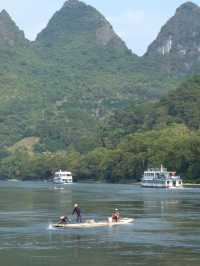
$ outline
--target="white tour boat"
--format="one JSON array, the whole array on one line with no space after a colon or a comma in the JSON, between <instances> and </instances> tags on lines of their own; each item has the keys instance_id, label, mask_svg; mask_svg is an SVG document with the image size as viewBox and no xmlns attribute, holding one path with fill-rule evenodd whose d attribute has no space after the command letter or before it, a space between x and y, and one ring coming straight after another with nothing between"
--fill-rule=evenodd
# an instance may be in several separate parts
<instances>
[{"instance_id":1,"label":"white tour boat","mask_svg":"<svg viewBox=\"0 0 200 266\"><path fill-rule=\"evenodd\" d=\"M54 183L59 184L68 184L73 183L73 180L72 173L67 171L63 171L59 170L61 171L55 172L55 174L53 180Z\"/></svg>"},{"instance_id":2,"label":"white tour boat","mask_svg":"<svg viewBox=\"0 0 200 266\"><path fill-rule=\"evenodd\" d=\"M176 172L169 172L165 167L164 169L162 165L160 169L148 169L148 170L144 172L144 174L142 178L141 185L144 187L166 188L181 188L183 185L182 179L178 175L177 177Z\"/></svg>"}]
</instances>

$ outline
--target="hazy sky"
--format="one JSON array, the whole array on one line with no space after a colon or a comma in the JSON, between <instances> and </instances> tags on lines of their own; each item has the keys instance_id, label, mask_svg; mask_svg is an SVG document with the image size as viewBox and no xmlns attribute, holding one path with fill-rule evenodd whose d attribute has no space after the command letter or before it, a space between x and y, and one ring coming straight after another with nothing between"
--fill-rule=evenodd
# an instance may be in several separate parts
<instances>
[{"instance_id":1,"label":"hazy sky","mask_svg":"<svg viewBox=\"0 0 200 266\"><path fill-rule=\"evenodd\" d=\"M111 23L118 34L126 42L128 47L136 53L140 55L146 51L147 47L154 39L158 33L162 25L174 14L177 7L187 1L181 0L84 0L84 2L90 4L99 10ZM25 31L26 38L33 40L40 31L44 28L55 11L61 8L65 0L0 0L0 10L6 9L15 21L18 26ZM200 0L195 0L194 3L200 5Z\"/></svg>"}]
</instances>

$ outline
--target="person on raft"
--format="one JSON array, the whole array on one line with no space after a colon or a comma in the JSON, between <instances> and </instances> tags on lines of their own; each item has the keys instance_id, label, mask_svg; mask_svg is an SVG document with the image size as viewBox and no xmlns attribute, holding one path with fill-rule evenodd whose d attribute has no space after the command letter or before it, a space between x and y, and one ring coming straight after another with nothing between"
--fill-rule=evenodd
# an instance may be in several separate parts
<instances>
[{"instance_id":1,"label":"person on raft","mask_svg":"<svg viewBox=\"0 0 200 266\"><path fill-rule=\"evenodd\" d=\"M76 222L79 223L83 222L82 221L81 210L79 206L77 205L79 204L74 204L74 209L72 213L72 215L76 214L77 216Z\"/></svg>"},{"instance_id":2,"label":"person on raft","mask_svg":"<svg viewBox=\"0 0 200 266\"><path fill-rule=\"evenodd\" d=\"M118 209L115 209L112 213L112 222L118 222L120 219L120 214Z\"/></svg>"},{"instance_id":3,"label":"person on raft","mask_svg":"<svg viewBox=\"0 0 200 266\"><path fill-rule=\"evenodd\" d=\"M61 216L59 221L58 224L65 224L69 223L69 220L67 216Z\"/></svg>"}]
</instances>

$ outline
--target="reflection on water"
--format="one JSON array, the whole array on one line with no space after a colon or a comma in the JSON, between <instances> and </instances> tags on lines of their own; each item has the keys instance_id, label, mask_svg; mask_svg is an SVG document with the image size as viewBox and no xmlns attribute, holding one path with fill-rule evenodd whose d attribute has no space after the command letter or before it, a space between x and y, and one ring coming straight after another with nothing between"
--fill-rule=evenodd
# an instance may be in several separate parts
<instances>
[{"instance_id":1,"label":"reflection on water","mask_svg":"<svg viewBox=\"0 0 200 266\"><path fill-rule=\"evenodd\" d=\"M77 266L81 265L108 266L118 265L179 266L199 266L200 256L200 189L165 190L140 188L140 186L126 185L77 184L61 187L56 187L52 184L38 183L26 183L22 182L14 183L0 182L0 257L1 265L30 266L37 265L60 266L64 265ZM119 208L124 217L134 217L137 221L131 225L125 225L112 228L70 229L49 230L48 226L60 216L66 214L72 219L71 213L74 202L81 203L85 219L93 218L97 220L103 220L109 216L113 208Z\"/></svg>"}]
</instances>

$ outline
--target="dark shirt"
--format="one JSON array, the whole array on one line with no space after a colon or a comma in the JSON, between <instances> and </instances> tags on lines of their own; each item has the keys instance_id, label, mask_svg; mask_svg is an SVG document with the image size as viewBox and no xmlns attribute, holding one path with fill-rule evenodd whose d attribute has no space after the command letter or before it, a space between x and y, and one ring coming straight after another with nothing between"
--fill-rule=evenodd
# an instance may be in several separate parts
<instances>
[{"instance_id":1,"label":"dark shirt","mask_svg":"<svg viewBox=\"0 0 200 266\"><path fill-rule=\"evenodd\" d=\"M112 218L114 221L118 221L120 219L120 215L119 212L115 211L112 213Z\"/></svg>"},{"instance_id":2,"label":"dark shirt","mask_svg":"<svg viewBox=\"0 0 200 266\"><path fill-rule=\"evenodd\" d=\"M81 216L81 211L79 207L75 207L72 214L76 213L78 215L76 216Z\"/></svg>"},{"instance_id":3,"label":"dark shirt","mask_svg":"<svg viewBox=\"0 0 200 266\"><path fill-rule=\"evenodd\" d=\"M60 219L61 220L57 223L61 224L65 224L69 222L68 218L65 216L64 218Z\"/></svg>"}]
</instances>

